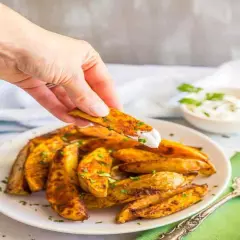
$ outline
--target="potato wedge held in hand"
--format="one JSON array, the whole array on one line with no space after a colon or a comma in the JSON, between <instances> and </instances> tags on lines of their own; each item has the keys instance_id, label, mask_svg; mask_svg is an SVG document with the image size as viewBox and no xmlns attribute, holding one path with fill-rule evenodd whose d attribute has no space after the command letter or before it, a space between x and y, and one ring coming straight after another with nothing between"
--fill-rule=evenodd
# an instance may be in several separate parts
<instances>
[{"instance_id":1,"label":"potato wedge held in hand","mask_svg":"<svg viewBox=\"0 0 240 240\"><path fill-rule=\"evenodd\" d=\"M138 120L131 116L116 109L110 107L110 111L107 117L94 117L87 114L78 109L75 109L68 113L72 116L77 117L79 117L88 120L92 122L108 128L108 129L113 130L121 134L129 136L138 136L137 131L141 131L148 132L152 130L153 128L149 125L145 124L145 123Z\"/></svg>"},{"instance_id":2,"label":"potato wedge held in hand","mask_svg":"<svg viewBox=\"0 0 240 240\"><path fill-rule=\"evenodd\" d=\"M61 216L67 219L77 221L82 221L88 218L87 210L85 206L80 197L80 194L77 187L78 183L77 173L78 159L78 143L74 143L69 145L58 151L51 165L48 180L47 188L46 193L47 199L51 205L52 208Z\"/></svg>"},{"instance_id":3,"label":"potato wedge held in hand","mask_svg":"<svg viewBox=\"0 0 240 240\"><path fill-rule=\"evenodd\" d=\"M152 206L137 210L133 212L134 216L149 219L158 218L170 215L186 208L202 200L202 199L206 194L208 190L208 186L206 184L204 185L195 185L191 188L185 191L175 195Z\"/></svg>"},{"instance_id":4,"label":"potato wedge held in hand","mask_svg":"<svg viewBox=\"0 0 240 240\"><path fill-rule=\"evenodd\" d=\"M171 158L164 158L161 160L157 160L138 162L126 163L119 166L119 170L133 173L144 174L150 173L154 171L160 172L161 171L178 172L176 173L187 174L197 172L198 172L204 175L209 176L215 173L215 169L213 169L211 165L210 165L204 161L196 159Z\"/></svg>"},{"instance_id":5,"label":"potato wedge held in hand","mask_svg":"<svg viewBox=\"0 0 240 240\"><path fill-rule=\"evenodd\" d=\"M57 150L61 149L65 144L65 143L61 138L60 136L53 136L53 137L44 141L35 147L30 153L26 161L25 166L25 176L28 183L29 187L32 192L36 192L44 189L46 184L49 168L49 166L52 161Z\"/></svg>"},{"instance_id":6,"label":"potato wedge held in hand","mask_svg":"<svg viewBox=\"0 0 240 240\"><path fill-rule=\"evenodd\" d=\"M107 196L108 186L108 182L109 180L112 163L112 159L108 151L104 148L99 148L85 156L83 158L80 162L78 168L78 176L81 187L87 192L91 192L94 196L99 197L105 197Z\"/></svg>"},{"instance_id":7,"label":"potato wedge held in hand","mask_svg":"<svg viewBox=\"0 0 240 240\"><path fill-rule=\"evenodd\" d=\"M14 195L26 195L30 194L30 190L28 186L27 182L25 178L24 172L24 168L25 162L33 145L31 142L28 142L24 147L19 153L12 167L12 169L9 177L8 182L6 189L6 193Z\"/></svg>"},{"instance_id":8,"label":"potato wedge held in hand","mask_svg":"<svg viewBox=\"0 0 240 240\"><path fill-rule=\"evenodd\" d=\"M166 191L162 191L158 193L151 194L149 195L129 203L125 206L123 208L117 216L116 218L116 222L119 223L125 223L125 222L133 220L137 218L134 214L135 211L138 210L151 206L160 202L168 198L187 190L188 189L189 189L194 185L186 185L182 187L181 187L171 190Z\"/></svg>"}]
</instances>

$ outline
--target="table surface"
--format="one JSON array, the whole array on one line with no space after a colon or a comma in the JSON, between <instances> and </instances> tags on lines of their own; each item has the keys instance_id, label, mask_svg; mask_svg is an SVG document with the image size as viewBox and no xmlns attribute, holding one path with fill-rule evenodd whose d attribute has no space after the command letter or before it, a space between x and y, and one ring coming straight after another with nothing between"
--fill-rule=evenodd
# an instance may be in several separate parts
<instances>
[{"instance_id":1,"label":"table surface","mask_svg":"<svg viewBox=\"0 0 240 240\"><path fill-rule=\"evenodd\" d=\"M69 234L57 233L40 229L23 224L11 219L7 217L0 213L0 240L3 235L7 236L2 239L11 240L44 240L48 239L55 240L98 240L134 240L139 233L123 234L119 235L97 236L93 236L73 235ZM204 133L209 136L221 146L229 157L235 152L240 150L240 135L226 136ZM15 136L15 134L1 134L0 136L1 138L0 143ZM184 120L180 119L175 119L174 122L185 125L186 126L190 126Z\"/></svg>"}]
</instances>

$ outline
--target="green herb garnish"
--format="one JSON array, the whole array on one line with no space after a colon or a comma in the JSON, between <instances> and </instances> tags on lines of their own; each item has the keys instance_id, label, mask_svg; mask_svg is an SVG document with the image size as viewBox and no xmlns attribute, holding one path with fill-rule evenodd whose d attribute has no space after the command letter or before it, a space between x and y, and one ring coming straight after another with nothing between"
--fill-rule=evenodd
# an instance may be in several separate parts
<instances>
[{"instance_id":1,"label":"green herb garnish","mask_svg":"<svg viewBox=\"0 0 240 240\"><path fill-rule=\"evenodd\" d=\"M183 192L182 197L187 197L187 195L188 194L184 193Z\"/></svg>"},{"instance_id":2,"label":"green herb garnish","mask_svg":"<svg viewBox=\"0 0 240 240\"><path fill-rule=\"evenodd\" d=\"M109 165L108 164L102 161L97 161L100 165L105 166Z\"/></svg>"},{"instance_id":3,"label":"green herb garnish","mask_svg":"<svg viewBox=\"0 0 240 240\"><path fill-rule=\"evenodd\" d=\"M225 94L223 93L207 93L206 96L206 100L215 101L223 100Z\"/></svg>"},{"instance_id":4,"label":"green herb garnish","mask_svg":"<svg viewBox=\"0 0 240 240\"><path fill-rule=\"evenodd\" d=\"M83 144L83 140L79 140L78 143L79 147L80 146Z\"/></svg>"},{"instance_id":5,"label":"green herb garnish","mask_svg":"<svg viewBox=\"0 0 240 240\"><path fill-rule=\"evenodd\" d=\"M134 181L136 181L140 179L140 177L138 176L130 176L130 179Z\"/></svg>"},{"instance_id":6,"label":"green herb garnish","mask_svg":"<svg viewBox=\"0 0 240 240\"><path fill-rule=\"evenodd\" d=\"M7 184L9 182L7 180L3 180L1 181L3 184Z\"/></svg>"},{"instance_id":7,"label":"green herb garnish","mask_svg":"<svg viewBox=\"0 0 240 240\"><path fill-rule=\"evenodd\" d=\"M129 139L130 138L126 137L122 140L125 141L129 141Z\"/></svg>"},{"instance_id":8,"label":"green herb garnish","mask_svg":"<svg viewBox=\"0 0 240 240\"><path fill-rule=\"evenodd\" d=\"M139 138L138 141L139 142L144 144L144 142L145 144L147 140L142 138Z\"/></svg>"},{"instance_id":9,"label":"green herb garnish","mask_svg":"<svg viewBox=\"0 0 240 240\"><path fill-rule=\"evenodd\" d=\"M112 178L109 177L108 180L110 184L112 184L116 182L116 180Z\"/></svg>"},{"instance_id":10,"label":"green herb garnish","mask_svg":"<svg viewBox=\"0 0 240 240\"><path fill-rule=\"evenodd\" d=\"M99 222L95 222L95 224L101 224L103 222L101 221L97 221Z\"/></svg>"},{"instance_id":11,"label":"green herb garnish","mask_svg":"<svg viewBox=\"0 0 240 240\"><path fill-rule=\"evenodd\" d=\"M155 175L156 174L156 170L152 170L152 174Z\"/></svg>"},{"instance_id":12,"label":"green herb garnish","mask_svg":"<svg viewBox=\"0 0 240 240\"><path fill-rule=\"evenodd\" d=\"M44 165L49 163L43 161L42 159L39 163L39 164Z\"/></svg>"},{"instance_id":13,"label":"green herb garnish","mask_svg":"<svg viewBox=\"0 0 240 240\"><path fill-rule=\"evenodd\" d=\"M86 173L88 172L88 169L87 168L83 168L83 172Z\"/></svg>"},{"instance_id":14,"label":"green herb garnish","mask_svg":"<svg viewBox=\"0 0 240 240\"><path fill-rule=\"evenodd\" d=\"M92 183L95 183L97 181L92 179L92 178L87 179Z\"/></svg>"},{"instance_id":15,"label":"green herb garnish","mask_svg":"<svg viewBox=\"0 0 240 240\"><path fill-rule=\"evenodd\" d=\"M139 222L136 223L139 225L141 225L141 223Z\"/></svg>"},{"instance_id":16,"label":"green herb garnish","mask_svg":"<svg viewBox=\"0 0 240 240\"><path fill-rule=\"evenodd\" d=\"M2 192L2 187L0 187L0 192Z\"/></svg>"},{"instance_id":17,"label":"green herb garnish","mask_svg":"<svg viewBox=\"0 0 240 240\"><path fill-rule=\"evenodd\" d=\"M103 117L103 121L106 122L108 121L108 118L107 117Z\"/></svg>"},{"instance_id":18,"label":"green herb garnish","mask_svg":"<svg viewBox=\"0 0 240 240\"><path fill-rule=\"evenodd\" d=\"M61 139L65 142L69 141L68 140L65 136L62 136Z\"/></svg>"},{"instance_id":19,"label":"green herb garnish","mask_svg":"<svg viewBox=\"0 0 240 240\"><path fill-rule=\"evenodd\" d=\"M206 112L203 112L204 115L208 117L210 117L210 114Z\"/></svg>"},{"instance_id":20,"label":"green herb garnish","mask_svg":"<svg viewBox=\"0 0 240 240\"><path fill-rule=\"evenodd\" d=\"M193 85L185 83L181 84L180 87L179 85L177 89L182 92L197 93L203 90L203 89L198 87L194 87Z\"/></svg>"},{"instance_id":21,"label":"green herb garnish","mask_svg":"<svg viewBox=\"0 0 240 240\"><path fill-rule=\"evenodd\" d=\"M41 154L40 154L42 158L46 158L48 156L48 152L44 151L45 152L41 152Z\"/></svg>"},{"instance_id":22,"label":"green herb garnish","mask_svg":"<svg viewBox=\"0 0 240 240\"><path fill-rule=\"evenodd\" d=\"M103 155L101 154L96 155L100 158L103 158Z\"/></svg>"},{"instance_id":23,"label":"green herb garnish","mask_svg":"<svg viewBox=\"0 0 240 240\"><path fill-rule=\"evenodd\" d=\"M108 130L112 131L110 130L115 130L110 126L106 128L108 128Z\"/></svg>"},{"instance_id":24,"label":"green herb garnish","mask_svg":"<svg viewBox=\"0 0 240 240\"><path fill-rule=\"evenodd\" d=\"M203 103L202 102L191 98L184 98L180 100L179 99L179 103L184 104L189 104L197 106L199 106Z\"/></svg>"},{"instance_id":25,"label":"green herb garnish","mask_svg":"<svg viewBox=\"0 0 240 240\"><path fill-rule=\"evenodd\" d=\"M64 220L54 220L54 222L64 222Z\"/></svg>"},{"instance_id":26,"label":"green herb garnish","mask_svg":"<svg viewBox=\"0 0 240 240\"><path fill-rule=\"evenodd\" d=\"M18 202L24 206L27 205L27 202L25 201L20 201Z\"/></svg>"},{"instance_id":27,"label":"green herb garnish","mask_svg":"<svg viewBox=\"0 0 240 240\"><path fill-rule=\"evenodd\" d=\"M97 172L99 176L104 177L110 177L112 176L108 173L101 171L99 171Z\"/></svg>"},{"instance_id":28,"label":"green herb garnish","mask_svg":"<svg viewBox=\"0 0 240 240\"><path fill-rule=\"evenodd\" d=\"M137 123L137 126L141 126L145 124L145 123L140 121L140 122Z\"/></svg>"},{"instance_id":29,"label":"green herb garnish","mask_svg":"<svg viewBox=\"0 0 240 240\"><path fill-rule=\"evenodd\" d=\"M124 194L127 194L129 192L125 189L121 189L121 191L120 192Z\"/></svg>"}]
</instances>

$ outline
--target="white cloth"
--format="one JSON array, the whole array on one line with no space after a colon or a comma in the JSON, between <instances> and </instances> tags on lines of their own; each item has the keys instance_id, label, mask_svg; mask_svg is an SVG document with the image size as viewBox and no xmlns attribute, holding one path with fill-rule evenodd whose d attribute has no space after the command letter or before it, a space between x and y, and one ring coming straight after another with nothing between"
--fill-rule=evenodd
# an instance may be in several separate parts
<instances>
[{"instance_id":1,"label":"white cloth","mask_svg":"<svg viewBox=\"0 0 240 240\"><path fill-rule=\"evenodd\" d=\"M150 66L108 65L110 71L116 83L120 98L124 105L125 111L137 116L160 117L164 118L173 117L179 117L180 113L178 109L177 99L180 97L175 87L184 82L196 83L199 86L207 87L234 86L240 86L239 82L240 70L240 61L234 61L221 66L215 73L215 69L207 68L169 66ZM59 121L44 109L30 96L20 89L3 81L0 81L0 132L13 131L11 132L22 131L31 128L43 125L50 124L54 121Z\"/></svg>"}]
</instances>

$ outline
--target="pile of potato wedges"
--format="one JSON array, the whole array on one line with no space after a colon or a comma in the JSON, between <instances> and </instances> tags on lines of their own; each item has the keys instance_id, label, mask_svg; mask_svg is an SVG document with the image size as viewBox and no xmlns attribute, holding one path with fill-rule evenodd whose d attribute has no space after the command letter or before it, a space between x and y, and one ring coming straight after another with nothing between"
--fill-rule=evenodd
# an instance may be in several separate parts
<instances>
[{"instance_id":1,"label":"pile of potato wedges","mask_svg":"<svg viewBox=\"0 0 240 240\"><path fill-rule=\"evenodd\" d=\"M122 209L116 217L116 223L123 223L140 218L152 219L166 216L186 208L202 200L208 189L207 185L197 185L192 183L198 174L209 176L217 172L207 155L198 149L168 140L163 139L158 148L150 148L108 128L97 125L84 128L80 128L74 125L69 125L62 128L30 140L19 153L11 171L6 189L6 193L14 195L27 195L40 191L46 191L46 197L52 208L63 218L76 221L82 221L88 219L88 209L108 208L117 205L123 205Z\"/></svg>"}]
</instances>

